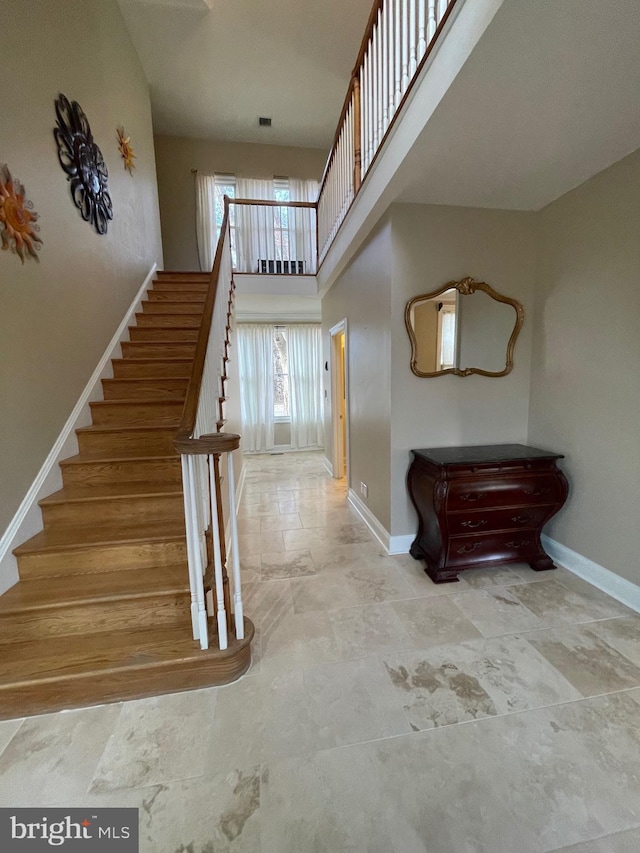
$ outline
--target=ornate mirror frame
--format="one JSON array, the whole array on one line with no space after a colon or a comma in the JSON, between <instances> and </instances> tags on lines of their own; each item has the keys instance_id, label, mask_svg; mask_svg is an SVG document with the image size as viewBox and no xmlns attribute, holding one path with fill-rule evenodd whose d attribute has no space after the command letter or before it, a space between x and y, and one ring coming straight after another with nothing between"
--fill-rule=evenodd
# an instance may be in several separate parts
<instances>
[{"instance_id":1,"label":"ornate mirror frame","mask_svg":"<svg viewBox=\"0 0 640 853\"><path fill-rule=\"evenodd\" d=\"M410 366L413 373L417 376L423 378L428 378L451 374L459 376L467 376L475 374L491 377L500 377L509 374L513 368L513 354L515 343L524 322L524 311L520 302L512 298L500 294L485 282L478 282L469 276L459 281L450 281L440 288L429 293L416 296L407 303L405 310L405 323L411 343L411 359ZM478 291L483 292L496 301L511 306L515 310L516 316L514 327L507 344L505 369L498 372L484 370L480 368L470 367L461 369L456 367L446 369L435 372L426 372L418 370L418 344L411 321L412 312L416 303L434 298L454 288L462 295L470 295Z\"/></svg>"}]
</instances>

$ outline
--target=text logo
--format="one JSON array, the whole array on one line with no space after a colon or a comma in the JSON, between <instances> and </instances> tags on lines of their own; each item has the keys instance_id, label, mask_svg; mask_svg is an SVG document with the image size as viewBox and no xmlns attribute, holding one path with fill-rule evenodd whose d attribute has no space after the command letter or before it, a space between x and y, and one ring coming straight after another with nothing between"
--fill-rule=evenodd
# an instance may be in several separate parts
<instances>
[{"instance_id":1,"label":"text logo","mask_svg":"<svg viewBox=\"0 0 640 853\"><path fill-rule=\"evenodd\" d=\"M138 836L138 808L105 808L85 810L77 809L43 808L12 809L0 808L0 851L8 853L40 853L57 849L74 853L93 853L139 853Z\"/></svg>"}]
</instances>

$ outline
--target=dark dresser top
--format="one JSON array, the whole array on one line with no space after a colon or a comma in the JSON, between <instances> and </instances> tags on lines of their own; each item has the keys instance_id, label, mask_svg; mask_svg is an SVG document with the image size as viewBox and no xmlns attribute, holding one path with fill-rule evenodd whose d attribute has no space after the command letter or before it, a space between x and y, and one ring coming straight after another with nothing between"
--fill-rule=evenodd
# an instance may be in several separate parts
<instances>
[{"instance_id":1,"label":"dark dresser top","mask_svg":"<svg viewBox=\"0 0 640 853\"><path fill-rule=\"evenodd\" d=\"M458 464L477 464L496 463L527 459L561 459L564 455L541 449L518 444L505 444L501 445L492 445L432 448L428 449L415 449L411 451L415 456L439 465Z\"/></svg>"}]
</instances>

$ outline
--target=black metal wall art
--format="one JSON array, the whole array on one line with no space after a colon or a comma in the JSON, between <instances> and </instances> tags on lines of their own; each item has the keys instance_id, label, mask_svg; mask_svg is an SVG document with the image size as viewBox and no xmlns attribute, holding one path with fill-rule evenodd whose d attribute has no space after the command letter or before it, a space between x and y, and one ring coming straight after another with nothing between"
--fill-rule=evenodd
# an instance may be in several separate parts
<instances>
[{"instance_id":1,"label":"black metal wall art","mask_svg":"<svg viewBox=\"0 0 640 853\"><path fill-rule=\"evenodd\" d=\"M91 223L99 234L106 234L109 220L113 219L113 210L112 203L108 190L108 171L99 147L95 144L87 117L77 101L70 102L65 95L60 94L54 103L58 123L53 132L58 148L58 158L70 184L71 196L83 219Z\"/></svg>"}]
</instances>

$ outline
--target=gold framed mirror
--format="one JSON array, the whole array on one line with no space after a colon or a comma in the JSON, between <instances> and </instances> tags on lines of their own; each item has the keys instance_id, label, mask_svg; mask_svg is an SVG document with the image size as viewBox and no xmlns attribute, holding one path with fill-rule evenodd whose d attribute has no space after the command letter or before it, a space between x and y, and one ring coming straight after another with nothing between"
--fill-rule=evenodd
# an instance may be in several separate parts
<instances>
[{"instance_id":1,"label":"gold framed mirror","mask_svg":"<svg viewBox=\"0 0 640 853\"><path fill-rule=\"evenodd\" d=\"M417 377L432 377L450 374L461 376L476 374L491 377L506 376L513 368L513 354L516 340L524 321L524 312L521 303L494 290L489 284L467 277L459 281L450 281L437 290L415 297L408 302L405 311L405 323L411 343L411 370Z\"/></svg>"}]
</instances>

